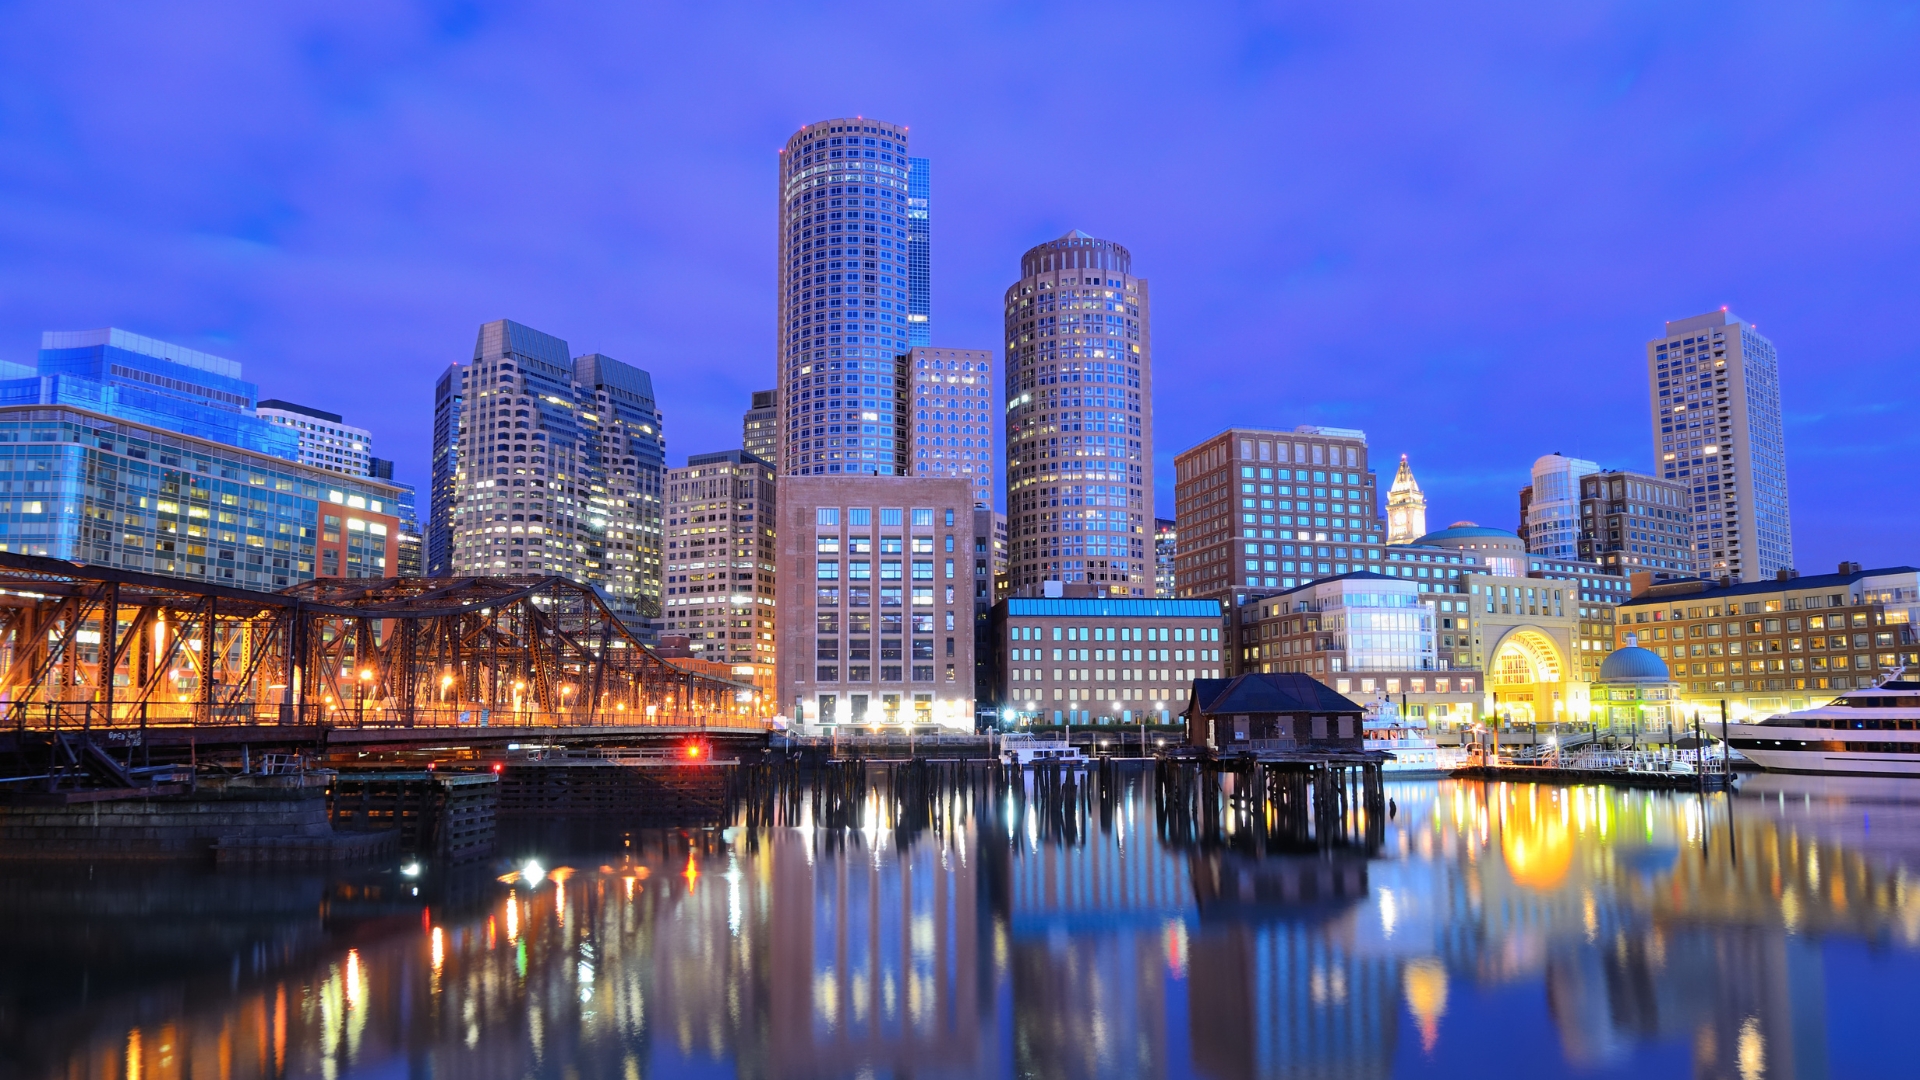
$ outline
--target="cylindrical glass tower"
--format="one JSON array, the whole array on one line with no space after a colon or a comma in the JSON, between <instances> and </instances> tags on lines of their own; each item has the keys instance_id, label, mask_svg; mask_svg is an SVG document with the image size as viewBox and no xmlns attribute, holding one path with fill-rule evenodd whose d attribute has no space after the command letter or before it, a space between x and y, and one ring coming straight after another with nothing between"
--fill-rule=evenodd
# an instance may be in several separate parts
<instances>
[{"instance_id":1,"label":"cylindrical glass tower","mask_svg":"<svg viewBox=\"0 0 1920 1080\"><path fill-rule=\"evenodd\" d=\"M1006 446L1010 584L1017 593L1034 594L1049 580L1092 584L1099 595L1138 597L1154 596L1151 538L1153 491L1151 364L1148 281L1132 276L1128 249L1077 231L1029 250L1022 258L1021 279L1005 292L1006 364Z\"/></svg>"},{"instance_id":2,"label":"cylindrical glass tower","mask_svg":"<svg viewBox=\"0 0 1920 1080\"><path fill-rule=\"evenodd\" d=\"M907 475L908 377L901 359L909 349L909 223L907 130L902 126L860 117L822 121L799 129L781 152L779 194L779 471L784 474L830 474Z\"/></svg>"}]
</instances>

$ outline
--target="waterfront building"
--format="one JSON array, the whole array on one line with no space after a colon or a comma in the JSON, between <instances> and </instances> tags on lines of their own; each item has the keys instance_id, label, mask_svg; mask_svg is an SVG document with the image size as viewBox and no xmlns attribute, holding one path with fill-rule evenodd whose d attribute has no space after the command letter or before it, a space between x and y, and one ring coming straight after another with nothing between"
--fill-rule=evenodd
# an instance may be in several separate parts
<instances>
[{"instance_id":1,"label":"waterfront building","mask_svg":"<svg viewBox=\"0 0 1920 1080\"><path fill-rule=\"evenodd\" d=\"M779 446L778 425L779 414L777 390L752 391L750 407L743 415L742 432L742 449L765 462L775 462Z\"/></svg>"},{"instance_id":2,"label":"waterfront building","mask_svg":"<svg viewBox=\"0 0 1920 1080\"><path fill-rule=\"evenodd\" d=\"M1177 596L1175 562L1177 557L1178 531L1175 519L1154 518L1155 559L1155 597L1163 600Z\"/></svg>"},{"instance_id":3,"label":"waterfront building","mask_svg":"<svg viewBox=\"0 0 1920 1080\"><path fill-rule=\"evenodd\" d=\"M1417 581L1359 570L1271 594L1250 595L1227 611L1230 673L1296 673L1310 676L1372 709L1390 701L1406 716L1438 725L1470 724L1482 714L1485 686L1480 670L1455 665L1455 650L1439 648L1439 597L1422 592ZM1447 627L1454 628L1453 600L1448 600Z\"/></svg>"},{"instance_id":4,"label":"waterfront building","mask_svg":"<svg viewBox=\"0 0 1920 1080\"><path fill-rule=\"evenodd\" d=\"M1224 668L1221 602L1215 600L1124 598L1101 595L1095 585L1048 585L1049 596L1008 598L996 610L1002 716L1021 723L1169 723L1182 711L1195 679L1221 678Z\"/></svg>"},{"instance_id":5,"label":"waterfront building","mask_svg":"<svg viewBox=\"0 0 1920 1080\"><path fill-rule=\"evenodd\" d=\"M1654 458L1660 478L1691 488L1695 573L1705 578L1760 582L1793 565L1793 556L1776 348L1752 326L1724 309L1665 324L1665 336L1648 341L1646 349Z\"/></svg>"},{"instance_id":6,"label":"waterfront building","mask_svg":"<svg viewBox=\"0 0 1920 1080\"><path fill-rule=\"evenodd\" d=\"M997 656L991 622L994 605L1000 598L1000 583L1004 581L1006 556L1006 516L978 504L973 512L973 608L975 656L975 702L983 720L990 722L998 699Z\"/></svg>"},{"instance_id":7,"label":"waterfront building","mask_svg":"<svg viewBox=\"0 0 1920 1080\"><path fill-rule=\"evenodd\" d=\"M1402 454L1399 466L1387 497L1387 544L1392 545L1410 544L1426 533L1426 500L1413 474L1406 454Z\"/></svg>"},{"instance_id":8,"label":"waterfront building","mask_svg":"<svg viewBox=\"0 0 1920 1080\"><path fill-rule=\"evenodd\" d=\"M1699 580L1657 583L1619 606L1614 629L1620 644L1629 634L1667 663L1687 705L1717 720L1720 701L1728 701L1734 721L1823 705L1843 691L1869 686L1893 667L1920 668L1920 571L1908 565L1867 570L1849 561L1832 574L1799 577L1783 571L1772 579L1725 584Z\"/></svg>"},{"instance_id":9,"label":"waterfront building","mask_svg":"<svg viewBox=\"0 0 1920 1080\"><path fill-rule=\"evenodd\" d=\"M45 333L36 369L7 364L0 377L0 469L5 495L0 504L0 549L265 591L281 589L317 577L390 577L397 560L396 487L372 477L344 475L299 461L299 442L291 431L253 414L257 393L237 362L115 329Z\"/></svg>"},{"instance_id":10,"label":"waterfront building","mask_svg":"<svg viewBox=\"0 0 1920 1080\"><path fill-rule=\"evenodd\" d=\"M647 373L597 353L570 359L565 341L506 319L482 326L466 381L451 521L453 575L555 574L595 588L622 619L641 626L659 614L661 513L664 438Z\"/></svg>"},{"instance_id":11,"label":"waterfront building","mask_svg":"<svg viewBox=\"0 0 1920 1080\"><path fill-rule=\"evenodd\" d=\"M932 725L955 730L972 730L974 722L974 619L968 564L975 550L972 488L965 479L941 477L792 476L779 479L775 536L778 566L776 591L779 710L794 723L814 728L842 725Z\"/></svg>"},{"instance_id":12,"label":"waterfront building","mask_svg":"<svg viewBox=\"0 0 1920 1080\"><path fill-rule=\"evenodd\" d=\"M456 363L448 366L436 380L428 516L424 542L425 576L439 578L453 575L453 523L459 497L459 450L464 433L463 416L468 370L467 365Z\"/></svg>"},{"instance_id":13,"label":"waterfront building","mask_svg":"<svg viewBox=\"0 0 1920 1080\"><path fill-rule=\"evenodd\" d=\"M1176 571L1181 596L1219 596L1237 588L1285 588L1360 569L1380 571L1383 524L1378 514L1374 475L1368 465L1366 433L1353 429L1301 426L1292 431L1229 429L1176 456L1175 494L1179 537Z\"/></svg>"},{"instance_id":14,"label":"waterfront building","mask_svg":"<svg viewBox=\"0 0 1920 1080\"><path fill-rule=\"evenodd\" d=\"M1590 691L1591 719L1597 725L1618 731L1663 731L1685 727L1685 718L1682 714L1679 684L1674 680L1665 661L1651 650L1639 647L1635 633L1627 632L1621 645L1607 656Z\"/></svg>"},{"instance_id":15,"label":"waterfront building","mask_svg":"<svg viewBox=\"0 0 1920 1080\"><path fill-rule=\"evenodd\" d=\"M759 685L769 682L776 656L774 517L775 482L771 465L743 450L691 455L686 466L668 471L665 486L665 580L663 586L663 633L686 637L692 658L733 665L733 677Z\"/></svg>"},{"instance_id":16,"label":"waterfront building","mask_svg":"<svg viewBox=\"0 0 1920 1080\"><path fill-rule=\"evenodd\" d=\"M909 157L907 217L909 239L908 260L908 343L913 346L931 345L930 318L930 160L923 157Z\"/></svg>"},{"instance_id":17,"label":"waterfront building","mask_svg":"<svg viewBox=\"0 0 1920 1080\"><path fill-rule=\"evenodd\" d=\"M1251 744L1264 743L1270 748L1357 753L1363 750L1364 707L1311 676L1296 672L1244 674L1232 677L1196 680L1184 711L1188 745L1218 750L1251 749Z\"/></svg>"},{"instance_id":18,"label":"waterfront building","mask_svg":"<svg viewBox=\"0 0 1920 1080\"><path fill-rule=\"evenodd\" d=\"M300 461L330 471L357 476L375 475L372 469L372 436L368 429L346 424L341 415L278 399L259 400L255 415L293 431L298 440Z\"/></svg>"},{"instance_id":19,"label":"waterfront building","mask_svg":"<svg viewBox=\"0 0 1920 1080\"><path fill-rule=\"evenodd\" d=\"M913 445L910 475L961 477L972 484L976 506L993 506L992 351L914 347L907 358L913 408Z\"/></svg>"},{"instance_id":20,"label":"waterfront building","mask_svg":"<svg viewBox=\"0 0 1920 1080\"><path fill-rule=\"evenodd\" d=\"M1644 572L1654 581L1694 576L1694 559L1691 502L1685 485L1623 470L1607 470L1580 478L1580 528L1577 558L1599 565L1609 573L1625 577Z\"/></svg>"},{"instance_id":21,"label":"waterfront building","mask_svg":"<svg viewBox=\"0 0 1920 1080\"><path fill-rule=\"evenodd\" d=\"M905 435L907 375L899 359L907 353L910 310L907 130L902 126L870 119L842 118L806 125L790 137L780 154L778 178L778 379L781 441L777 471L784 475L906 475L910 459Z\"/></svg>"},{"instance_id":22,"label":"waterfront building","mask_svg":"<svg viewBox=\"0 0 1920 1080\"><path fill-rule=\"evenodd\" d=\"M1021 258L1021 277L1004 295L1006 355L1006 495L1010 533L1009 576L1014 591L1030 595L1048 581L1090 584L1106 595L1146 598L1154 588L1147 547L1154 486L1150 296L1148 281L1133 276L1127 248L1077 231L1029 249Z\"/></svg>"},{"instance_id":23,"label":"waterfront building","mask_svg":"<svg viewBox=\"0 0 1920 1080\"><path fill-rule=\"evenodd\" d=\"M1532 483L1522 490L1520 519L1523 525L1520 535L1528 552L1555 559L1580 558L1579 546L1581 515L1579 479L1600 471L1597 463L1553 453L1537 459L1532 469Z\"/></svg>"}]
</instances>

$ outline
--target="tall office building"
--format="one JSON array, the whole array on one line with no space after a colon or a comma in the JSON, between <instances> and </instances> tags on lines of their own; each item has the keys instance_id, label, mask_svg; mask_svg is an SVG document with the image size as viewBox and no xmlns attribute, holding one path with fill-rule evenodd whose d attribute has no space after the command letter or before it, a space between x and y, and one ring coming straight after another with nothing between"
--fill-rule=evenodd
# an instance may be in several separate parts
<instances>
[{"instance_id":1,"label":"tall office building","mask_svg":"<svg viewBox=\"0 0 1920 1080\"><path fill-rule=\"evenodd\" d=\"M463 432L463 410L469 369L463 364L455 363L448 366L436 382L428 516L424 547L425 574L429 577L446 577L453 575L453 520L458 503L459 449Z\"/></svg>"},{"instance_id":2,"label":"tall office building","mask_svg":"<svg viewBox=\"0 0 1920 1080\"><path fill-rule=\"evenodd\" d=\"M770 464L745 451L732 450L690 456L687 466L669 471L666 480L666 562L664 624L667 633L686 635L694 657L737 665L763 665L769 678L775 655L774 475Z\"/></svg>"},{"instance_id":3,"label":"tall office building","mask_svg":"<svg viewBox=\"0 0 1920 1080\"><path fill-rule=\"evenodd\" d=\"M914 433L910 475L960 477L972 484L976 506L993 506L993 468L991 351L914 347L908 358Z\"/></svg>"},{"instance_id":4,"label":"tall office building","mask_svg":"<svg viewBox=\"0 0 1920 1080\"><path fill-rule=\"evenodd\" d=\"M1793 558L1776 353L1773 343L1725 309L1665 324L1665 336L1646 343L1652 435L1658 476L1691 487L1694 562L1699 576L1744 581L1763 580L1792 567Z\"/></svg>"},{"instance_id":5,"label":"tall office building","mask_svg":"<svg viewBox=\"0 0 1920 1080\"><path fill-rule=\"evenodd\" d=\"M907 132L903 126L867 119L843 118L807 125L792 135L780 156L778 184L778 379L781 442L778 465L781 474L904 475L910 462L904 437L907 377L899 358L907 352L910 308Z\"/></svg>"},{"instance_id":6,"label":"tall office building","mask_svg":"<svg viewBox=\"0 0 1920 1080\"><path fill-rule=\"evenodd\" d=\"M259 401L255 413L262 418L293 431L299 442L299 461L327 470L355 476L375 475L369 464L372 459L372 438L370 430L346 424L341 415L277 399Z\"/></svg>"},{"instance_id":7,"label":"tall office building","mask_svg":"<svg viewBox=\"0 0 1920 1080\"><path fill-rule=\"evenodd\" d=\"M1407 455L1403 453L1387 498L1387 543L1391 545L1410 544L1426 534L1426 500L1411 470Z\"/></svg>"},{"instance_id":8,"label":"tall office building","mask_svg":"<svg viewBox=\"0 0 1920 1080\"><path fill-rule=\"evenodd\" d=\"M1530 553L1557 559L1579 559L1581 478L1601 471L1597 463L1554 453L1537 458L1532 471L1532 483L1522 491L1521 534Z\"/></svg>"},{"instance_id":9,"label":"tall office building","mask_svg":"<svg viewBox=\"0 0 1920 1080\"><path fill-rule=\"evenodd\" d=\"M1022 257L1020 278L1005 294L1007 499L1010 585L1019 595L1035 591L1047 580L1086 582L1110 596L1148 597L1154 590L1153 556L1149 550L1153 495L1152 386L1149 283L1132 275L1130 253L1124 246L1076 231L1028 250Z\"/></svg>"},{"instance_id":10,"label":"tall office building","mask_svg":"<svg viewBox=\"0 0 1920 1080\"><path fill-rule=\"evenodd\" d=\"M1580 478L1580 512L1579 559L1598 564L1614 574L1628 576L1645 571L1655 581L1694 576L1691 499L1685 485L1623 470L1607 470Z\"/></svg>"},{"instance_id":11,"label":"tall office building","mask_svg":"<svg viewBox=\"0 0 1920 1080\"><path fill-rule=\"evenodd\" d=\"M1177 520L1155 518L1155 585L1154 596L1163 600L1177 597L1177 581L1176 565L1178 538Z\"/></svg>"},{"instance_id":12,"label":"tall office building","mask_svg":"<svg viewBox=\"0 0 1920 1080\"><path fill-rule=\"evenodd\" d=\"M1369 467L1366 433L1353 429L1301 425L1291 432L1232 428L1176 456L1175 494L1179 544L1175 568L1181 598L1220 597L1236 588L1291 588L1314 580L1380 566L1383 525L1378 515L1375 476Z\"/></svg>"},{"instance_id":13,"label":"tall office building","mask_svg":"<svg viewBox=\"0 0 1920 1080\"><path fill-rule=\"evenodd\" d=\"M778 394L776 390L752 391L751 406L743 416L742 449L771 465L775 461L778 451Z\"/></svg>"},{"instance_id":14,"label":"tall office building","mask_svg":"<svg viewBox=\"0 0 1920 1080\"><path fill-rule=\"evenodd\" d=\"M915 157L909 159L910 168L908 180L909 279L909 343L916 346L931 345L930 322L930 162L927 158Z\"/></svg>"},{"instance_id":15,"label":"tall office building","mask_svg":"<svg viewBox=\"0 0 1920 1080\"><path fill-rule=\"evenodd\" d=\"M504 319L482 326L468 375L452 516L452 573L482 575L555 574L596 588L621 618L637 622L659 615L663 434L647 373L597 353L569 359L566 341Z\"/></svg>"}]
</instances>

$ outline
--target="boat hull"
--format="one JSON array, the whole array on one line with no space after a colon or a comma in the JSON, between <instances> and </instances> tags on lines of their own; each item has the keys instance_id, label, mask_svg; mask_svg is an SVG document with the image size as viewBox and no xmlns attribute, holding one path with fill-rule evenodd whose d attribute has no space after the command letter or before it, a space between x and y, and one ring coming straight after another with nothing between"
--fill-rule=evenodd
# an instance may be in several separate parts
<instances>
[{"instance_id":1,"label":"boat hull","mask_svg":"<svg viewBox=\"0 0 1920 1080\"><path fill-rule=\"evenodd\" d=\"M1920 754L1891 754L1855 751L1833 752L1820 748L1792 749L1764 749L1742 745L1737 740L1733 748L1756 765L1768 771L1831 775L1866 775L1920 777Z\"/></svg>"}]
</instances>

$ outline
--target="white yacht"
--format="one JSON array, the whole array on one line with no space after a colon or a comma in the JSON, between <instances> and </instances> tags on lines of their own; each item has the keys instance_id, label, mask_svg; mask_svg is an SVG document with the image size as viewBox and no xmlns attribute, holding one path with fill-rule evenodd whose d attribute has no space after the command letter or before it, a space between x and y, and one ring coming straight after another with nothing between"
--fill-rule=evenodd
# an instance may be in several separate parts
<instances>
[{"instance_id":1,"label":"white yacht","mask_svg":"<svg viewBox=\"0 0 1920 1080\"><path fill-rule=\"evenodd\" d=\"M1771 771L1830 774L1920 776L1920 681L1902 679L1898 668L1876 686L1845 692L1823 707L1772 716L1759 722L1729 725L1728 737L1732 747L1757 765Z\"/></svg>"},{"instance_id":2,"label":"white yacht","mask_svg":"<svg viewBox=\"0 0 1920 1080\"><path fill-rule=\"evenodd\" d=\"M1043 738L1022 734L1008 734L1001 739L1001 759L1004 764L1022 766L1037 763L1062 763L1074 766L1085 766L1091 760L1077 747L1072 745L1063 737Z\"/></svg>"},{"instance_id":3,"label":"white yacht","mask_svg":"<svg viewBox=\"0 0 1920 1080\"><path fill-rule=\"evenodd\" d=\"M1383 772L1404 777L1448 774L1464 763L1465 751L1457 747L1443 747L1430 735L1425 722L1404 717L1390 700L1371 704L1363 717L1364 749L1386 751L1392 755L1383 765Z\"/></svg>"}]
</instances>

